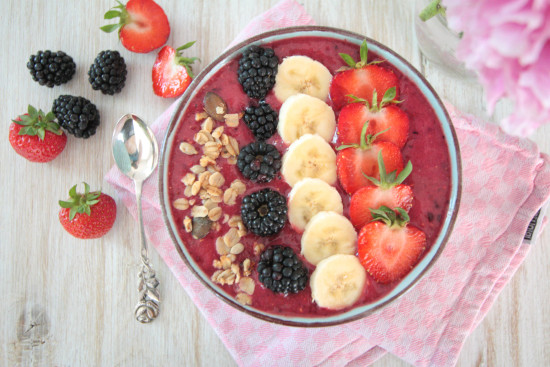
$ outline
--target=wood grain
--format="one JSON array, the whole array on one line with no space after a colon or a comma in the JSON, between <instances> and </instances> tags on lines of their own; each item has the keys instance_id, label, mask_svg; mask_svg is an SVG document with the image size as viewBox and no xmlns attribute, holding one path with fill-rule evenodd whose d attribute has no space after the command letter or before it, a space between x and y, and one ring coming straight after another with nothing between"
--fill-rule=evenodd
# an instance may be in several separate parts
<instances>
[{"instance_id":1,"label":"wood grain","mask_svg":"<svg viewBox=\"0 0 550 367\"><path fill-rule=\"evenodd\" d=\"M57 200L66 198L69 186L84 181L113 195L112 188L104 183L103 178L113 163L110 151L111 132L118 117L128 112L136 113L150 123L174 101L157 98L152 91L150 73L156 54L133 54L124 49L114 35L100 32L99 27L105 24L103 13L115 4L112 0L74 1L4 0L0 2L2 44L3 50L0 60L0 99L5 143L0 146L1 157L0 194L4 207L0 215L0 292L4 295L0 325L0 366L152 366L165 365L230 366L236 364L217 336L154 250L150 256L160 279L163 298L161 317L150 325L140 325L133 318L139 257L137 226L120 201L115 228L102 239L84 241L75 239L63 231L57 219ZM458 366L540 366L550 364L550 291L548 286L550 249L550 233L546 231L510 283L504 290L483 322L465 342ZM347 29L378 40L396 51L421 70L440 95L461 109L497 121L510 111L510 101L500 102L493 116L488 117L481 86L448 75L422 58L413 35L414 1L375 1L347 0L343 2L304 0L302 4L319 24ZM51 108L52 101L60 94L80 95L93 101L100 110L102 125L94 137L87 140L70 139L62 155L49 164L31 164L15 154L7 142L7 130L11 119L25 111L28 104L44 109ZM192 40L198 41L191 51L202 59L194 70L199 70L218 55L250 20L276 3L268 0L244 1L178 1L158 0L170 18L172 30L168 43L176 47ZM64 50L73 57L77 65L76 75L69 84L51 89L39 86L31 80L25 65L31 54L43 49ZM120 50L130 70L127 85L115 98L92 90L87 82L87 70L98 52L107 49ZM550 127L545 126L533 138L544 152L550 152ZM401 366L407 364L388 354L377 362L376 366Z\"/></svg>"}]
</instances>

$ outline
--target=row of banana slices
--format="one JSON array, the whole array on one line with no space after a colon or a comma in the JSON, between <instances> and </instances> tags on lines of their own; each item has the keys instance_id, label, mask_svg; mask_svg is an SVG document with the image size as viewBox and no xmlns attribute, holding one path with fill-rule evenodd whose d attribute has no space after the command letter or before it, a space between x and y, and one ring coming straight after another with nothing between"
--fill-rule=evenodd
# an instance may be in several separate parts
<instances>
[{"instance_id":1,"label":"row of banana slices","mask_svg":"<svg viewBox=\"0 0 550 367\"><path fill-rule=\"evenodd\" d=\"M337 180L336 165L336 154L329 142L333 139L336 128L336 121L334 111L325 101L328 97L332 75L324 65L306 56L292 56L284 59L278 70L274 92L277 98L283 102L279 114L278 132L284 142L290 146L283 157L281 172L285 180L292 188L288 198L289 220L294 230L302 234L301 243L301 252L308 262L316 266L310 280L313 300L320 306L331 309L341 309L352 305L361 297L366 281L366 272L355 255L356 251L357 234L352 224L343 214L342 198L334 186Z\"/></svg>"}]
</instances>

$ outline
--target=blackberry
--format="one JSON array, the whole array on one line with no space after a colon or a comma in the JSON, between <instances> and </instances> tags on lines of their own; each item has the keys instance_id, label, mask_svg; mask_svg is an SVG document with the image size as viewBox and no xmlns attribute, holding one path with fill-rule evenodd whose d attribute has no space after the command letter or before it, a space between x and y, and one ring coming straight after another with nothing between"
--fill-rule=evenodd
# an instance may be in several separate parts
<instances>
[{"instance_id":1,"label":"blackberry","mask_svg":"<svg viewBox=\"0 0 550 367\"><path fill-rule=\"evenodd\" d=\"M278 116L276 111L274 111L268 103L263 100L261 100L258 106L250 106L245 109L243 118L246 124L255 136L257 140L266 140L272 136L276 132L278 121Z\"/></svg>"},{"instance_id":2,"label":"blackberry","mask_svg":"<svg viewBox=\"0 0 550 367\"><path fill-rule=\"evenodd\" d=\"M266 287L276 293L297 293L304 289L308 280L308 271L300 259L296 255L292 248L279 245L275 245L267 248L261 255L257 268L259 279Z\"/></svg>"},{"instance_id":3,"label":"blackberry","mask_svg":"<svg viewBox=\"0 0 550 367\"><path fill-rule=\"evenodd\" d=\"M274 85L279 61L272 48L264 48L254 45L246 49L239 61L238 75L238 79L246 94L251 98L260 99L264 98Z\"/></svg>"},{"instance_id":4,"label":"blackberry","mask_svg":"<svg viewBox=\"0 0 550 367\"><path fill-rule=\"evenodd\" d=\"M88 100L82 97L78 97L67 95L60 95L53 103L52 111L56 116L61 127L69 133L81 138L88 138L95 134L96 130L100 123L100 118L99 113L95 105Z\"/></svg>"},{"instance_id":5,"label":"blackberry","mask_svg":"<svg viewBox=\"0 0 550 367\"><path fill-rule=\"evenodd\" d=\"M287 212L288 210L285 197L272 189L266 188L251 194L243 198L241 209L241 216L244 224L250 231L259 236L265 237L274 235L282 230L287 220Z\"/></svg>"},{"instance_id":6,"label":"blackberry","mask_svg":"<svg viewBox=\"0 0 550 367\"><path fill-rule=\"evenodd\" d=\"M88 79L94 90L100 90L104 94L113 95L121 91L125 84L127 72L125 61L118 51L107 50L99 53L90 67L88 73L89 78Z\"/></svg>"},{"instance_id":7,"label":"blackberry","mask_svg":"<svg viewBox=\"0 0 550 367\"><path fill-rule=\"evenodd\" d=\"M52 52L49 50L44 51L38 51L36 55L31 55L26 67L30 70L33 80L38 82L41 85L45 85L51 88L55 85L60 85L70 81L75 72L76 66L71 56L62 51Z\"/></svg>"},{"instance_id":8,"label":"blackberry","mask_svg":"<svg viewBox=\"0 0 550 367\"><path fill-rule=\"evenodd\" d=\"M254 142L242 148L238 156L237 165L243 176L255 182L262 183L270 182L281 168L281 155L273 145L267 143L263 142Z\"/></svg>"}]
</instances>

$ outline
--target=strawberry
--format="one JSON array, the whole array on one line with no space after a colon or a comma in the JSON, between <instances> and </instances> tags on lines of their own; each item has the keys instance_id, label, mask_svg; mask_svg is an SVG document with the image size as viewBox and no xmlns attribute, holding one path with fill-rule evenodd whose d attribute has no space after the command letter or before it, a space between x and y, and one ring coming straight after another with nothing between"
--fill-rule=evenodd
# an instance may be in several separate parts
<instances>
[{"instance_id":1,"label":"strawberry","mask_svg":"<svg viewBox=\"0 0 550 367\"><path fill-rule=\"evenodd\" d=\"M396 171L387 173L382 156L381 151L378 152L378 160L380 179L378 180L373 177L367 177L376 186L366 186L361 188L354 193L351 198L349 212L351 222L356 228L360 228L373 219L370 209L377 209L383 206L394 208L399 207L408 212L412 206L413 196L411 186L402 184L402 183L410 174L412 170L412 164L410 160L400 173L396 177Z\"/></svg>"},{"instance_id":2,"label":"strawberry","mask_svg":"<svg viewBox=\"0 0 550 367\"><path fill-rule=\"evenodd\" d=\"M181 95L186 89L194 76L192 72L191 66L197 58L195 57L189 58L181 56L182 51L192 46L196 41L192 41L176 49L169 46L163 47L160 51L153 66L152 75L154 93L159 96L166 98L176 97Z\"/></svg>"},{"instance_id":3,"label":"strawberry","mask_svg":"<svg viewBox=\"0 0 550 367\"><path fill-rule=\"evenodd\" d=\"M76 189L77 185L73 186L68 193L70 197L68 201L58 201L62 209L59 212L59 219L65 230L75 237L83 239L89 239L102 237L112 228L116 218L116 204L113 198L99 191L91 192L88 184L84 183L85 193L77 193Z\"/></svg>"},{"instance_id":4,"label":"strawberry","mask_svg":"<svg viewBox=\"0 0 550 367\"><path fill-rule=\"evenodd\" d=\"M402 149L408 139L409 129L409 119L406 113L392 103L400 103L393 98L395 98L396 89L393 87L386 91L380 103L377 102L377 94L376 89L373 93L371 105L368 100L350 96L353 100L351 104L344 106L340 112L338 119L338 142L341 144L358 144L360 141L360 132L365 121L369 121L369 126L366 134L373 135L385 130L387 130L376 137L378 141L388 141L393 143Z\"/></svg>"},{"instance_id":5,"label":"strawberry","mask_svg":"<svg viewBox=\"0 0 550 367\"><path fill-rule=\"evenodd\" d=\"M415 266L426 246L426 234L419 229L408 224L409 220L408 214L402 208L397 208L397 213L386 206L372 211L374 222L367 223L360 231L358 237L358 250L359 260L367 271L379 283L390 283L403 277Z\"/></svg>"},{"instance_id":6,"label":"strawberry","mask_svg":"<svg viewBox=\"0 0 550 367\"><path fill-rule=\"evenodd\" d=\"M366 131L369 125L368 120L363 126L360 135L360 144L341 145L336 149L339 150L337 157L337 173L339 181L346 192L352 194L362 187L374 184L364 175L380 179L378 160L377 158L380 151L386 169L391 172L395 171L396 176L403 169L403 165L401 151L395 144L388 142L374 142L380 133L373 135L367 135Z\"/></svg>"},{"instance_id":7,"label":"strawberry","mask_svg":"<svg viewBox=\"0 0 550 367\"><path fill-rule=\"evenodd\" d=\"M33 106L29 105L27 114L18 116L10 125L9 132L9 141L15 151L28 160L34 162L48 162L54 159L64 150L67 140L67 136L61 130L59 125L54 121L55 117L52 111L46 114L41 110L37 111Z\"/></svg>"},{"instance_id":8,"label":"strawberry","mask_svg":"<svg viewBox=\"0 0 550 367\"><path fill-rule=\"evenodd\" d=\"M349 67L345 67L343 71L336 74L331 83L329 92L333 105L336 110L340 110L345 105L352 102L350 95L365 99L370 98L375 90L379 93L378 102L382 102L382 97L389 88L396 87L396 99L398 96L398 78L391 70L375 65L383 61L375 61L367 62L368 47L365 39L360 47L360 61L356 63L350 55L342 53L339 54Z\"/></svg>"},{"instance_id":9,"label":"strawberry","mask_svg":"<svg viewBox=\"0 0 550 367\"><path fill-rule=\"evenodd\" d=\"M118 5L105 13L104 18L107 19L120 18L119 23L107 25L99 28L108 33L112 32L118 29L119 38L123 46L130 51L138 53L147 53L164 45L169 37L170 31L170 27L168 19L164 11L158 4L151 0L129 0L126 5L117 0Z\"/></svg>"}]
</instances>

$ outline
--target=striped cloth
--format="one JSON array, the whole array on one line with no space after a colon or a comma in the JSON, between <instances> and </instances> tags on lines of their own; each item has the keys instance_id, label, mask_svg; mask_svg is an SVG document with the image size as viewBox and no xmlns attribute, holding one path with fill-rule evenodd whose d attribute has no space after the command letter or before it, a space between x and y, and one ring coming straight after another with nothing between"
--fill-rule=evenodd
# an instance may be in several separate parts
<instances>
[{"instance_id":1,"label":"striped cloth","mask_svg":"<svg viewBox=\"0 0 550 367\"><path fill-rule=\"evenodd\" d=\"M521 264L538 235L544 215L540 214L538 222L531 220L550 199L550 171L549 156L540 153L534 142L506 135L497 126L463 114L447 104L458 137L463 167L463 183L462 200L454 230L441 256L428 273L407 293L387 307L361 320L338 326L322 328L298 328L270 324L237 311L219 299L198 281L179 256L163 222L158 193L158 171L154 172L144 187L143 196L144 221L148 238L219 336L237 363L242 366L314 365L319 366L365 366L389 352L416 366L450 366L455 365L465 339L483 319L499 293ZM315 23L299 4L291 0L283 0L270 10L254 19L238 36L235 43L255 34L280 27ZM113 167L105 177L132 215L136 218L136 206L132 182ZM160 142L174 109L175 103L151 125ZM530 236L525 235L529 226Z\"/></svg>"}]
</instances>

